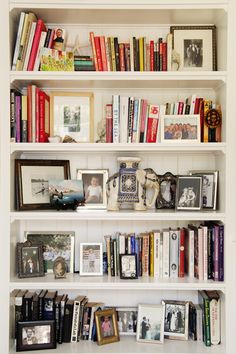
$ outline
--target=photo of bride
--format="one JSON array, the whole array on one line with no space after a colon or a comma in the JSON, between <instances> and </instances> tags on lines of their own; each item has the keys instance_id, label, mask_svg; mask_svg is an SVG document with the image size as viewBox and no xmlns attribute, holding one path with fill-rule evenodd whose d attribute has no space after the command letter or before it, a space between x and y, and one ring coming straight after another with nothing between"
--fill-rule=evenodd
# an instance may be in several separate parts
<instances>
[{"instance_id":1,"label":"photo of bride","mask_svg":"<svg viewBox=\"0 0 236 354\"><path fill-rule=\"evenodd\" d=\"M154 343L163 343L164 335L164 305L142 305L144 304L138 306L138 313L137 336L137 341L147 342Z\"/></svg>"},{"instance_id":2,"label":"photo of bride","mask_svg":"<svg viewBox=\"0 0 236 354\"><path fill-rule=\"evenodd\" d=\"M165 306L164 330L164 332L165 337L172 339L186 339L187 341L188 335L188 320L189 304L188 302L170 301L162 301Z\"/></svg>"}]
</instances>

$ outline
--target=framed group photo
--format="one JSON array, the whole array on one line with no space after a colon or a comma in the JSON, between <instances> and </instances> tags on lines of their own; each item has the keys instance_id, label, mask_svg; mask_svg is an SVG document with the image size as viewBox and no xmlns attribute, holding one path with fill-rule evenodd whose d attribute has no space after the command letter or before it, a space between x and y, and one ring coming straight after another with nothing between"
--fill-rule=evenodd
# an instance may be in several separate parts
<instances>
[{"instance_id":1,"label":"framed group photo","mask_svg":"<svg viewBox=\"0 0 236 354\"><path fill-rule=\"evenodd\" d=\"M137 333L136 335L137 341L151 343L159 344L164 342L164 305L159 305L139 304L138 309Z\"/></svg>"},{"instance_id":2,"label":"framed group photo","mask_svg":"<svg viewBox=\"0 0 236 354\"><path fill-rule=\"evenodd\" d=\"M200 115L161 115L161 142L168 143L199 143L201 138L200 119Z\"/></svg>"},{"instance_id":3,"label":"framed group photo","mask_svg":"<svg viewBox=\"0 0 236 354\"><path fill-rule=\"evenodd\" d=\"M96 276L103 275L103 256L102 243L81 243L80 246L80 275L85 276Z\"/></svg>"},{"instance_id":4,"label":"framed group photo","mask_svg":"<svg viewBox=\"0 0 236 354\"><path fill-rule=\"evenodd\" d=\"M137 325L138 308L136 307L116 307L119 333L121 335L136 335Z\"/></svg>"},{"instance_id":5,"label":"framed group photo","mask_svg":"<svg viewBox=\"0 0 236 354\"><path fill-rule=\"evenodd\" d=\"M163 300L162 303L165 307L164 328L164 336L169 339L173 339L188 340L188 334L189 312L189 302L181 301L177 301Z\"/></svg>"}]
</instances>

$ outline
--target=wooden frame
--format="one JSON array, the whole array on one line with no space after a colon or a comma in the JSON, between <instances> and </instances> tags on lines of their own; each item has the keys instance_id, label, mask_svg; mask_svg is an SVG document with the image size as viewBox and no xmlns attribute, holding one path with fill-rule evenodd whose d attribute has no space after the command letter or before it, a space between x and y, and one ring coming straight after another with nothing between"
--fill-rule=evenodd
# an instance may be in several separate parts
<instances>
[{"instance_id":1,"label":"wooden frame","mask_svg":"<svg viewBox=\"0 0 236 354\"><path fill-rule=\"evenodd\" d=\"M164 341L164 305L138 304L138 313L137 330L136 337L137 341L141 342L158 344L162 344Z\"/></svg>"},{"instance_id":2,"label":"wooden frame","mask_svg":"<svg viewBox=\"0 0 236 354\"><path fill-rule=\"evenodd\" d=\"M59 179L70 179L70 166L68 160L40 160L20 159L16 159L15 162L15 176L16 198L15 202L17 210L24 210L47 209L51 208L48 187L48 182L52 174Z\"/></svg>"},{"instance_id":3,"label":"wooden frame","mask_svg":"<svg viewBox=\"0 0 236 354\"><path fill-rule=\"evenodd\" d=\"M17 269L18 277L21 278L26 278L39 277L44 276L43 250L43 246L42 243L33 243L29 241L27 241L23 243L17 243L16 248L17 265Z\"/></svg>"},{"instance_id":4,"label":"wooden frame","mask_svg":"<svg viewBox=\"0 0 236 354\"><path fill-rule=\"evenodd\" d=\"M50 135L53 136L58 135L62 138L68 136L76 142L94 142L94 97L93 93L89 92L70 92L52 92L50 96ZM78 122L76 124L67 122L65 127L65 120L68 120L68 116L73 114L72 121ZM83 129L86 131L82 135L81 120L82 120ZM69 108L71 105L75 105L73 111ZM64 111L62 112L61 110L64 105ZM63 102L63 97L65 97L64 103Z\"/></svg>"},{"instance_id":5,"label":"wooden frame","mask_svg":"<svg viewBox=\"0 0 236 354\"><path fill-rule=\"evenodd\" d=\"M81 243L80 246L80 275L85 276L102 276L103 274L103 250L102 243L95 243L89 242L91 243ZM87 263L87 271L84 262L86 261ZM97 259L98 255L98 251L99 253L99 259ZM86 255L86 259L84 258L85 254ZM98 267L98 263L99 261L99 265ZM84 251L86 251L86 254L85 253ZM91 259L90 257L91 254Z\"/></svg>"},{"instance_id":6,"label":"wooden frame","mask_svg":"<svg viewBox=\"0 0 236 354\"><path fill-rule=\"evenodd\" d=\"M163 300L162 303L165 307L165 315L164 334L165 338L172 339L188 340L188 333L189 311L189 302L185 301L165 300Z\"/></svg>"},{"instance_id":7,"label":"wooden frame","mask_svg":"<svg viewBox=\"0 0 236 354\"><path fill-rule=\"evenodd\" d=\"M95 311L95 320L97 332L97 340L98 345L102 345L111 343L116 342L120 340L118 329L117 320L117 314L115 308L110 309Z\"/></svg>"},{"instance_id":8,"label":"wooden frame","mask_svg":"<svg viewBox=\"0 0 236 354\"><path fill-rule=\"evenodd\" d=\"M177 179L176 205L176 209L179 210L200 210L202 207L202 177L198 176L178 176Z\"/></svg>"},{"instance_id":9,"label":"wooden frame","mask_svg":"<svg viewBox=\"0 0 236 354\"><path fill-rule=\"evenodd\" d=\"M119 258L120 264L120 278L123 279L136 279L138 278L137 265L137 255L135 254L131 255L125 254L120 254L120 260ZM132 270L131 268L132 266Z\"/></svg>"}]
</instances>

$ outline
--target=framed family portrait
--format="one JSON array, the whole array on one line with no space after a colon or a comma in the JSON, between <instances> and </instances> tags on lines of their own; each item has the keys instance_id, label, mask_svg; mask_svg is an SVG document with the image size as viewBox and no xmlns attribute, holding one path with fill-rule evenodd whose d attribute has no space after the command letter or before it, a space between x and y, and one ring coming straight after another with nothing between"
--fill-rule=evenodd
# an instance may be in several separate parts
<instances>
[{"instance_id":1,"label":"framed family portrait","mask_svg":"<svg viewBox=\"0 0 236 354\"><path fill-rule=\"evenodd\" d=\"M90 209L106 209L107 205L106 187L106 183L108 179L108 169L88 170L83 170L77 169L77 179L82 180L83 184L85 201L85 208Z\"/></svg>"},{"instance_id":2,"label":"framed family portrait","mask_svg":"<svg viewBox=\"0 0 236 354\"><path fill-rule=\"evenodd\" d=\"M64 257L66 264L66 272L70 273L74 273L74 256L75 232L71 231L65 231L61 232L55 231L26 231L25 234L25 239L33 243L41 243L43 247L43 255L44 269L45 273L53 273L54 261L59 257Z\"/></svg>"},{"instance_id":3,"label":"framed family portrait","mask_svg":"<svg viewBox=\"0 0 236 354\"><path fill-rule=\"evenodd\" d=\"M177 181L176 205L176 209L179 210L200 210L202 206L202 177L198 176L178 176Z\"/></svg>"},{"instance_id":4,"label":"framed family portrait","mask_svg":"<svg viewBox=\"0 0 236 354\"><path fill-rule=\"evenodd\" d=\"M53 136L57 135L63 138L66 136L68 136L73 139L77 142L94 142L94 132L93 109L93 93L89 92L52 92L50 100L51 104L50 108L51 110L50 135Z\"/></svg>"},{"instance_id":5,"label":"framed family portrait","mask_svg":"<svg viewBox=\"0 0 236 354\"><path fill-rule=\"evenodd\" d=\"M161 142L170 143L199 143L201 138L200 121L200 115L161 115Z\"/></svg>"},{"instance_id":6,"label":"framed family portrait","mask_svg":"<svg viewBox=\"0 0 236 354\"><path fill-rule=\"evenodd\" d=\"M137 265L137 256L136 254L132 255L120 254L120 278L123 279L134 279L138 278Z\"/></svg>"},{"instance_id":7,"label":"framed family portrait","mask_svg":"<svg viewBox=\"0 0 236 354\"><path fill-rule=\"evenodd\" d=\"M178 70L184 70L191 71L195 70L210 71L217 71L216 41L216 27L213 25L205 25L201 26L199 25L197 26L171 26L170 31L173 35L173 47L180 57Z\"/></svg>"},{"instance_id":8,"label":"framed family portrait","mask_svg":"<svg viewBox=\"0 0 236 354\"><path fill-rule=\"evenodd\" d=\"M169 339L173 339L188 340L188 333L189 311L189 302L181 301L174 301L164 300L166 301L162 301L162 302L165 307L164 333L164 336Z\"/></svg>"},{"instance_id":9,"label":"framed family portrait","mask_svg":"<svg viewBox=\"0 0 236 354\"><path fill-rule=\"evenodd\" d=\"M80 275L85 276L96 276L103 275L103 256L102 243L81 243L80 246Z\"/></svg>"},{"instance_id":10,"label":"framed family portrait","mask_svg":"<svg viewBox=\"0 0 236 354\"><path fill-rule=\"evenodd\" d=\"M43 320L45 321L36 321L18 322L17 327L16 351L28 351L44 349L52 349L56 348L55 322L54 320L47 320L49 321Z\"/></svg>"},{"instance_id":11,"label":"framed family portrait","mask_svg":"<svg viewBox=\"0 0 236 354\"><path fill-rule=\"evenodd\" d=\"M137 341L149 343L156 343L156 344L164 342L164 305L159 305L139 304L138 309L137 333L136 335Z\"/></svg>"},{"instance_id":12,"label":"framed family portrait","mask_svg":"<svg viewBox=\"0 0 236 354\"><path fill-rule=\"evenodd\" d=\"M97 337L98 345L108 344L111 343L116 342L120 340L117 322L117 316L115 308L110 309L95 311L95 320L97 332Z\"/></svg>"},{"instance_id":13,"label":"framed family portrait","mask_svg":"<svg viewBox=\"0 0 236 354\"><path fill-rule=\"evenodd\" d=\"M116 307L117 314L117 318L119 333L121 335L136 335L137 325L138 308L136 307Z\"/></svg>"},{"instance_id":14,"label":"framed family portrait","mask_svg":"<svg viewBox=\"0 0 236 354\"><path fill-rule=\"evenodd\" d=\"M159 209L174 209L175 207L176 188L177 178L176 176L169 172L167 172L163 175L158 175L159 191L156 201L156 208Z\"/></svg>"},{"instance_id":15,"label":"framed family portrait","mask_svg":"<svg viewBox=\"0 0 236 354\"><path fill-rule=\"evenodd\" d=\"M43 250L42 244L40 243L33 243L29 241L27 241L23 243L17 243L16 248L17 267L17 271L19 278L24 278L37 277L44 276Z\"/></svg>"},{"instance_id":16,"label":"framed family portrait","mask_svg":"<svg viewBox=\"0 0 236 354\"><path fill-rule=\"evenodd\" d=\"M16 208L18 210L51 209L49 193L49 179L70 179L70 169L69 160L42 160L20 159L16 159L15 164Z\"/></svg>"}]
</instances>

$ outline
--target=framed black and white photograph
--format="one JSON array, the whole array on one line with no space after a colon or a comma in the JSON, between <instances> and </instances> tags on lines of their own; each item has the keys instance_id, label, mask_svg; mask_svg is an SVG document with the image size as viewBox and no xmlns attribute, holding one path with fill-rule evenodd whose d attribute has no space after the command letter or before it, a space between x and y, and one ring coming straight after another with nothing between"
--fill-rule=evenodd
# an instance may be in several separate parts
<instances>
[{"instance_id":1,"label":"framed black and white photograph","mask_svg":"<svg viewBox=\"0 0 236 354\"><path fill-rule=\"evenodd\" d=\"M137 256L136 254L132 255L120 254L120 278L123 279L135 279L138 277L137 266Z\"/></svg>"},{"instance_id":2,"label":"framed black and white photograph","mask_svg":"<svg viewBox=\"0 0 236 354\"><path fill-rule=\"evenodd\" d=\"M198 176L178 176L177 181L176 205L176 209L179 210L200 210L202 206L202 177Z\"/></svg>"},{"instance_id":3,"label":"framed black and white photograph","mask_svg":"<svg viewBox=\"0 0 236 354\"><path fill-rule=\"evenodd\" d=\"M108 169L96 170L87 170L89 169L83 170L77 169L77 179L83 181L84 194L85 198L85 208L90 209L106 209L107 205L106 187L106 183L108 179Z\"/></svg>"},{"instance_id":4,"label":"framed black and white photograph","mask_svg":"<svg viewBox=\"0 0 236 354\"><path fill-rule=\"evenodd\" d=\"M188 340L188 330L189 308L189 302L181 301L176 301L164 300L162 302L165 307L164 333L165 338L173 339Z\"/></svg>"},{"instance_id":5,"label":"framed black and white photograph","mask_svg":"<svg viewBox=\"0 0 236 354\"><path fill-rule=\"evenodd\" d=\"M202 206L205 210L206 209L216 210L217 204L217 199L218 179L219 171L190 171L190 175L195 176L201 176L202 178Z\"/></svg>"},{"instance_id":6,"label":"framed black and white photograph","mask_svg":"<svg viewBox=\"0 0 236 354\"><path fill-rule=\"evenodd\" d=\"M55 320L45 321L36 321L18 322L17 327L16 351L28 351L44 349L52 349L56 348L55 324Z\"/></svg>"},{"instance_id":7,"label":"framed black and white photograph","mask_svg":"<svg viewBox=\"0 0 236 354\"><path fill-rule=\"evenodd\" d=\"M116 307L117 315L117 320L119 332L120 335L136 335L137 325L138 308L136 307Z\"/></svg>"},{"instance_id":8,"label":"framed black and white photograph","mask_svg":"<svg viewBox=\"0 0 236 354\"><path fill-rule=\"evenodd\" d=\"M76 179L74 180L66 179L68 180L53 180L49 179L49 193L51 206L58 210L63 209L69 209L76 210L77 206L84 205L84 196L83 185L82 181Z\"/></svg>"},{"instance_id":9,"label":"framed black and white photograph","mask_svg":"<svg viewBox=\"0 0 236 354\"><path fill-rule=\"evenodd\" d=\"M161 115L161 142L168 143L199 143L201 138L200 123L200 115Z\"/></svg>"},{"instance_id":10,"label":"framed black and white photograph","mask_svg":"<svg viewBox=\"0 0 236 354\"><path fill-rule=\"evenodd\" d=\"M15 162L15 174L16 178L15 182L16 188L16 210L23 210L46 209L51 208L50 202L49 191L49 179L70 179L70 169L69 160L42 160L20 159L16 159Z\"/></svg>"},{"instance_id":11,"label":"framed black and white photograph","mask_svg":"<svg viewBox=\"0 0 236 354\"><path fill-rule=\"evenodd\" d=\"M80 246L80 275L85 276L96 276L103 275L103 256L102 243L81 243Z\"/></svg>"},{"instance_id":12,"label":"framed black and white photograph","mask_svg":"<svg viewBox=\"0 0 236 354\"><path fill-rule=\"evenodd\" d=\"M139 304L138 309L137 333L136 335L137 341L149 343L164 343L164 305Z\"/></svg>"},{"instance_id":13,"label":"framed black and white photograph","mask_svg":"<svg viewBox=\"0 0 236 354\"><path fill-rule=\"evenodd\" d=\"M158 195L156 201L156 208L159 209L174 209L175 207L176 187L177 177L172 174L173 173L167 172L163 175L158 175L158 180L159 186L160 186Z\"/></svg>"},{"instance_id":14,"label":"framed black and white photograph","mask_svg":"<svg viewBox=\"0 0 236 354\"><path fill-rule=\"evenodd\" d=\"M19 278L27 278L44 276L43 250L43 247L41 243L33 243L29 241L27 241L23 243L17 243L16 246L17 267L17 271Z\"/></svg>"},{"instance_id":15,"label":"framed black and white photograph","mask_svg":"<svg viewBox=\"0 0 236 354\"><path fill-rule=\"evenodd\" d=\"M213 25L206 25L202 26L198 25L199 26L171 26L170 31L173 35L173 47L175 51L179 56L179 65L178 70L193 71L197 70L210 71L217 71L216 42L216 27Z\"/></svg>"}]
</instances>

